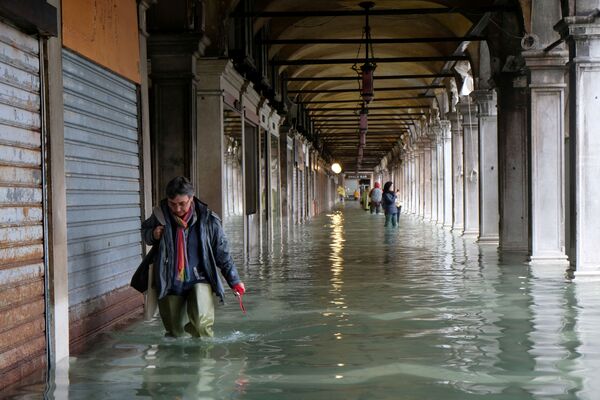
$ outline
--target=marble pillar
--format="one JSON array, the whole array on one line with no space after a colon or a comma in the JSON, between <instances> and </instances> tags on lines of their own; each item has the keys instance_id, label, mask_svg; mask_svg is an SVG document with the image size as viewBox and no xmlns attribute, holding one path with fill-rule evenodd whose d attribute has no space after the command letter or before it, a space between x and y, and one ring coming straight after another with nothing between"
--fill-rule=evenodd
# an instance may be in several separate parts
<instances>
[{"instance_id":1,"label":"marble pillar","mask_svg":"<svg viewBox=\"0 0 600 400\"><path fill-rule=\"evenodd\" d=\"M458 106L462 118L463 140L463 160L464 172L463 176L464 192L464 227L463 236L475 238L479 235L479 146L478 142L479 134L479 130L476 106L468 96Z\"/></svg>"},{"instance_id":2,"label":"marble pillar","mask_svg":"<svg viewBox=\"0 0 600 400\"><path fill-rule=\"evenodd\" d=\"M600 1L589 1L577 1L577 13L581 15L564 18L557 28L569 45L569 114L570 154L569 159L570 181L570 245L569 258L575 279L600 279L600 253L598 249L600 241L600 197L598 180L600 176L600 137L598 130L600 123L600 17L598 12Z\"/></svg>"},{"instance_id":3,"label":"marble pillar","mask_svg":"<svg viewBox=\"0 0 600 400\"><path fill-rule=\"evenodd\" d=\"M540 51L530 51L523 53L530 73L531 119L531 245L530 264L569 264L565 251L564 198L564 151L565 129L565 94L566 88L565 75L568 56L566 51L547 53Z\"/></svg>"},{"instance_id":4,"label":"marble pillar","mask_svg":"<svg viewBox=\"0 0 600 400\"><path fill-rule=\"evenodd\" d=\"M434 138L431 142L431 222L436 223L438 218L438 203L437 199L438 195L438 159L437 144Z\"/></svg>"},{"instance_id":5,"label":"marble pillar","mask_svg":"<svg viewBox=\"0 0 600 400\"><path fill-rule=\"evenodd\" d=\"M411 214L417 214L417 201L416 184L417 180L416 175L417 174L416 169L416 158L415 149L413 148L410 152L410 210Z\"/></svg>"},{"instance_id":6,"label":"marble pillar","mask_svg":"<svg viewBox=\"0 0 600 400\"><path fill-rule=\"evenodd\" d=\"M451 122L447 120L440 121L443 146L443 185L444 183L443 197L444 217L443 224L444 228L451 229L453 224L453 178L452 155L452 147Z\"/></svg>"},{"instance_id":7,"label":"marble pillar","mask_svg":"<svg viewBox=\"0 0 600 400\"><path fill-rule=\"evenodd\" d=\"M471 93L478 109L479 131L479 162L480 166L479 183L480 196L479 200L480 210L478 243L498 245L499 241L499 206L498 183L498 143L497 120L497 102L495 90L478 90Z\"/></svg>"},{"instance_id":8,"label":"marble pillar","mask_svg":"<svg viewBox=\"0 0 600 400\"><path fill-rule=\"evenodd\" d=\"M460 114L457 112L449 112L447 117L451 124L452 148L452 171L453 193L453 218L452 231L462 235L464 227L464 192L463 169L463 134L460 122Z\"/></svg>"},{"instance_id":9,"label":"marble pillar","mask_svg":"<svg viewBox=\"0 0 600 400\"><path fill-rule=\"evenodd\" d=\"M424 151L423 146L419 144L417 148L416 160L417 168L416 190L417 210L417 215L422 218L424 215L424 207L423 203L424 199L424 167L423 169Z\"/></svg>"},{"instance_id":10,"label":"marble pillar","mask_svg":"<svg viewBox=\"0 0 600 400\"><path fill-rule=\"evenodd\" d=\"M436 223L439 225L443 225L444 221L444 149L443 144L442 131L439 125L436 134L437 160L437 219Z\"/></svg>"},{"instance_id":11,"label":"marble pillar","mask_svg":"<svg viewBox=\"0 0 600 400\"><path fill-rule=\"evenodd\" d=\"M432 156L431 141L427 138L426 140L424 137L423 142L423 203L423 219L426 221L431 221L432 215Z\"/></svg>"},{"instance_id":12,"label":"marble pillar","mask_svg":"<svg viewBox=\"0 0 600 400\"><path fill-rule=\"evenodd\" d=\"M503 74L495 78L498 85L498 103L499 171L499 209L500 215L499 236L499 247L501 251L526 253L529 248L528 159L527 149L528 123L528 98L523 76L511 74Z\"/></svg>"}]
</instances>

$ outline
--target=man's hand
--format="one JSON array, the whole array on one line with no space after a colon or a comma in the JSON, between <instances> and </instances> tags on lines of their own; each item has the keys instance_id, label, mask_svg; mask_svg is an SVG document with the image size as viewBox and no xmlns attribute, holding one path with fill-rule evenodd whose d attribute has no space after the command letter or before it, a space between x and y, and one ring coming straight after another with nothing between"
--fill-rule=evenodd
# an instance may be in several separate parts
<instances>
[{"instance_id":1,"label":"man's hand","mask_svg":"<svg viewBox=\"0 0 600 400\"><path fill-rule=\"evenodd\" d=\"M243 282L241 282L233 286L233 290L237 295L242 296L245 292L245 287Z\"/></svg>"},{"instance_id":2,"label":"man's hand","mask_svg":"<svg viewBox=\"0 0 600 400\"><path fill-rule=\"evenodd\" d=\"M157 226L153 231L153 237L155 240L159 240L162 236L164 232L164 226L160 225L161 226Z\"/></svg>"}]
</instances>

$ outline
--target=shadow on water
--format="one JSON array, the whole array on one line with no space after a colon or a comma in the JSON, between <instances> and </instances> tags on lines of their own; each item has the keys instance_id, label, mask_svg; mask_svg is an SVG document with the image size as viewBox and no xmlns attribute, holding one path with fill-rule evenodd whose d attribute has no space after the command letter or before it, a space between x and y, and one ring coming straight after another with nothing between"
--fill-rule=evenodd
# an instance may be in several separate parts
<instances>
[{"instance_id":1,"label":"shadow on water","mask_svg":"<svg viewBox=\"0 0 600 400\"><path fill-rule=\"evenodd\" d=\"M596 399L600 389L597 371L600 367L600 294L597 283L568 283L561 279L539 278L520 258L500 258L494 246L483 246L407 215L401 217L399 228L383 228L384 216L369 215L350 202L341 209L319 216L309 223L291 228L280 242L261 257L246 262L235 256L248 290L245 301L249 314L243 315L231 294L226 305L217 308L216 337L210 340L166 339L160 321L136 322L123 329L102 335L90 350L54 370L48 384L27 384L13 392L13 398L40 398L46 388L48 398L65 399L328 399L491 399L502 400L555 399ZM229 233L233 250L240 245L239 234Z\"/></svg>"}]
</instances>

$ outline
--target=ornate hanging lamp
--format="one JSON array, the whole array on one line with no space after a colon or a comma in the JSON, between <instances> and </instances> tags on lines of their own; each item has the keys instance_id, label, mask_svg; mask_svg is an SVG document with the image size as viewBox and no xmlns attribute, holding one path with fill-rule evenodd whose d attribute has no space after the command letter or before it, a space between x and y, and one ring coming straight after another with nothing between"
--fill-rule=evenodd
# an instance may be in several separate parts
<instances>
[{"instance_id":1,"label":"ornate hanging lamp","mask_svg":"<svg viewBox=\"0 0 600 400\"><path fill-rule=\"evenodd\" d=\"M374 7L375 3L373 2L362 2L358 5L365 10L365 25L364 29L365 47L365 55L364 64L360 67L361 87L361 98L368 104L373 100L374 94L374 71L376 68L376 64L372 61L374 54L372 46L369 19L369 10Z\"/></svg>"},{"instance_id":2,"label":"ornate hanging lamp","mask_svg":"<svg viewBox=\"0 0 600 400\"><path fill-rule=\"evenodd\" d=\"M363 146L366 144L366 136L368 129L368 110L365 104L363 102L359 115L359 133L360 145Z\"/></svg>"}]
</instances>

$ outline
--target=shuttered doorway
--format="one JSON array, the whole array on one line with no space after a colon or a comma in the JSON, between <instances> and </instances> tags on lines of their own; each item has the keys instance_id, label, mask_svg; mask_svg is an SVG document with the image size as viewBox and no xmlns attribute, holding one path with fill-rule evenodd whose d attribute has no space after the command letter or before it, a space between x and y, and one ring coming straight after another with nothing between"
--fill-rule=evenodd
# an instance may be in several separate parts
<instances>
[{"instance_id":1,"label":"shuttered doorway","mask_svg":"<svg viewBox=\"0 0 600 400\"><path fill-rule=\"evenodd\" d=\"M43 213L41 120L39 43L37 38L29 36L0 21L0 390L34 372L43 371L46 362L44 257L44 236Z\"/></svg>"},{"instance_id":2,"label":"shuttered doorway","mask_svg":"<svg viewBox=\"0 0 600 400\"><path fill-rule=\"evenodd\" d=\"M140 230L141 219L140 166L137 91L134 84L68 50L63 50L63 58L65 147L67 198L69 296L72 348L88 336L127 315L141 303L141 296L135 294L128 286L131 275L141 260L142 248Z\"/></svg>"}]
</instances>

